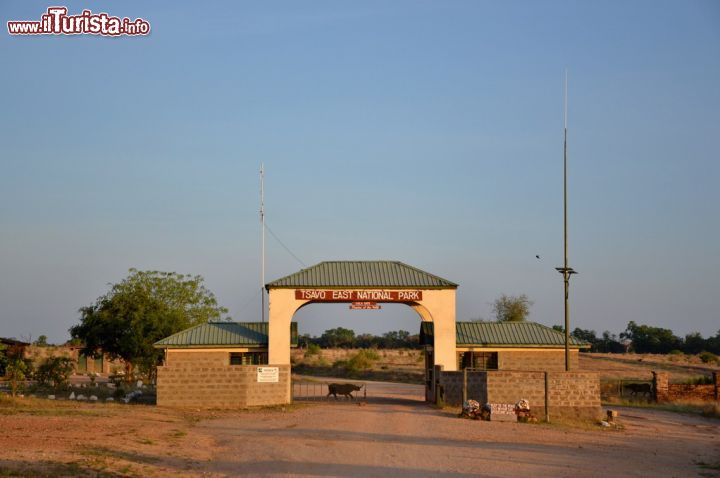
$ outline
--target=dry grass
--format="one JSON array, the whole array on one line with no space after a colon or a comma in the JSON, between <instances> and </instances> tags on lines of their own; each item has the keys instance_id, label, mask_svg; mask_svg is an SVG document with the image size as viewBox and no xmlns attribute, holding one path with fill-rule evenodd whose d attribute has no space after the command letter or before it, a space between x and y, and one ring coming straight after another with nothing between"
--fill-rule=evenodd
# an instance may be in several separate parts
<instances>
[{"instance_id":1,"label":"dry grass","mask_svg":"<svg viewBox=\"0 0 720 478\"><path fill-rule=\"evenodd\" d=\"M40 416L108 416L114 408L119 406L114 404L104 404L88 402L87 403L65 400L59 401L28 397L13 397L4 395L0 395L0 415L11 415L20 414Z\"/></svg>"},{"instance_id":2,"label":"dry grass","mask_svg":"<svg viewBox=\"0 0 720 478\"><path fill-rule=\"evenodd\" d=\"M705 364L697 355L670 355L648 354L616 354L582 353L580 357L580 369L598 373L601 379L609 380L616 379L628 379L649 380L652 376L652 371L661 371L669 373L673 382L681 382L703 376L710 376L713 371L720 371L720 367L716 364Z\"/></svg>"},{"instance_id":3,"label":"dry grass","mask_svg":"<svg viewBox=\"0 0 720 478\"><path fill-rule=\"evenodd\" d=\"M619 354L581 353L580 358L580 369L598 373L601 380L623 379L628 380L651 380L653 371L669 372L672 382L684 382L688 380L711 376L713 371L720 371L720 366L716 364L706 364L696 355ZM348 377L393 381L412 383L423 383L424 373L423 350L386 350L382 349L377 351L379 358L374 362L367 377ZM330 376L337 373L332 367L332 363L347 361L358 353L358 349L322 349L317 353L304 358L302 349L293 351L293 363L298 373Z\"/></svg>"},{"instance_id":4,"label":"dry grass","mask_svg":"<svg viewBox=\"0 0 720 478\"><path fill-rule=\"evenodd\" d=\"M293 372L303 375L338 377L354 379L420 384L424 382L424 363L423 352L419 350L396 349L371 351L372 359L364 362L361 367L347 367L363 352L359 349L322 349L317 353L305 357L302 351L294 351L292 356L293 364Z\"/></svg>"}]
</instances>

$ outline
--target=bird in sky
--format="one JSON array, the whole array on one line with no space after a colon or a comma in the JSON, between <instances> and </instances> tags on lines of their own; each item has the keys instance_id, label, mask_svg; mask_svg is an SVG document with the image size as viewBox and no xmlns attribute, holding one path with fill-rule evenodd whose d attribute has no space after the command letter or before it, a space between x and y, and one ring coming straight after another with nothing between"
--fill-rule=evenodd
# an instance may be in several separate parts
<instances>
[{"instance_id":1,"label":"bird in sky","mask_svg":"<svg viewBox=\"0 0 720 478\"><path fill-rule=\"evenodd\" d=\"M540 256L538 255L535 256L537 257L535 258L540 259Z\"/></svg>"}]
</instances>

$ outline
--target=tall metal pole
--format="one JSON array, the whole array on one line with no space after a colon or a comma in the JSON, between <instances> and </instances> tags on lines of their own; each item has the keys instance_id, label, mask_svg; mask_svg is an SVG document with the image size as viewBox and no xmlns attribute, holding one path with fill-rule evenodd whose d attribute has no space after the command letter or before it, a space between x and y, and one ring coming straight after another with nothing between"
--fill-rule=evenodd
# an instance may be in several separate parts
<instances>
[{"instance_id":1,"label":"tall metal pole","mask_svg":"<svg viewBox=\"0 0 720 478\"><path fill-rule=\"evenodd\" d=\"M563 181L564 199L564 206L563 210L564 214L564 265L563 269L564 289L564 316L565 338L565 369L567 372L570 368L569 351L569 285L568 260L568 243L567 200L567 89L568 83L567 79L568 74L566 68L565 72L564 95L564 140L563 151L564 173Z\"/></svg>"},{"instance_id":2,"label":"tall metal pole","mask_svg":"<svg viewBox=\"0 0 720 478\"><path fill-rule=\"evenodd\" d=\"M261 162L260 175L260 210L261 232L261 314L262 322L265 322L265 244L265 224L264 197L264 164Z\"/></svg>"},{"instance_id":3,"label":"tall metal pole","mask_svg":"<svg viewBox=\"0 0 720 478\"><path fill-rule=\"evenodd\" d=\"M563 214L564 236L564 260L563 267L557 267L556 270L563 274L564 290L564 318L565 340L565 371L570 370L570 356L569 349L570 335L569 312L569 285L570 275L578 273L572 268L568 266L568 230L567 207L567 109L567 70L565 70L564 95L564 132L563 155Z\"/></svg>"}]
</instances>

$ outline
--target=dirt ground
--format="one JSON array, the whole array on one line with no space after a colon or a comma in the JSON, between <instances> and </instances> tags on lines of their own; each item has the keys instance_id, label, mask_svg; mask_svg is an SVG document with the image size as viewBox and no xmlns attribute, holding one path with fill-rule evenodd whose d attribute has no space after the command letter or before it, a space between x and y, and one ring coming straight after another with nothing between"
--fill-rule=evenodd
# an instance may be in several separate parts
<instances>
[{"instance_id":1,"label":"dirt ground","mask_svg":"<svg viewBox=\"0 0 720 478\"><path fill-rule=\"evenodd\" d=\"M23 398L14 408L6 399L0 408L0 476L86 476L109 477L142 476L164 477L281 476L435 477L586 476L720 476L720 421L650 409L620 408L622 430L607 429L596 425L574 426L481 422L456 418L457 409L438 410L423 403L421 386L369 383L367 404L346 400L249 411L176 411L152 406L61 402Z\"/></svg>"}]
</instances>

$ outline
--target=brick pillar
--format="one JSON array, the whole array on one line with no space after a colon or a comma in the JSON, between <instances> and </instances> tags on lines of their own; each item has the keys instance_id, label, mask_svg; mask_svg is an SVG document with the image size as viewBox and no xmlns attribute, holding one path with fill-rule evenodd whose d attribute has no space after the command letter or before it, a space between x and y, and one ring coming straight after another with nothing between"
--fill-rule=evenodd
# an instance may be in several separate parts
<instances>
[{"instance_id":1,"label":"brick pillar","mask_svg":"<svg viewBox=\"0 0 720 478\"><path fill-rule=\"evenodd\" d=\"M714 393L714 397L716 401L720 401L720 372L716 371L713 372Z\"/></svg>"},{"instance_id":2,"label":"brick pillar","mask_svg":"<svg viewBox=\"0 0 720 478\"><path fill-rule=\"evenodd\" d=\"M653 386L655 398L655 402L665 402L669 400L669 374L665 372L659 372L653 371Z\"/></svg>"}]
</instances>

